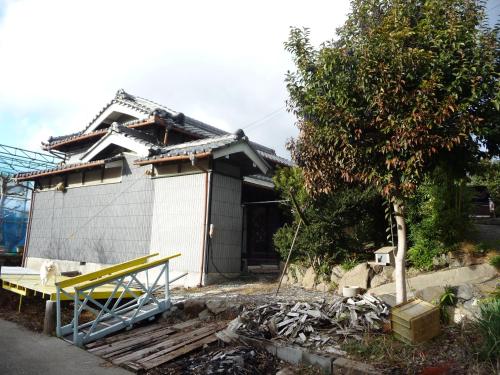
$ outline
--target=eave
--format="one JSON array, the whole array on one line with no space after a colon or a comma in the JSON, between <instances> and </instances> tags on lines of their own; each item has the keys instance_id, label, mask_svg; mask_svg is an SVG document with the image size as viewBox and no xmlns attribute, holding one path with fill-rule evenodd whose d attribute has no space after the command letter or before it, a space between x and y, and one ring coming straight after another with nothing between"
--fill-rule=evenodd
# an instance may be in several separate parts
<instances>
[{"instance_id":1,"label":"eave","mask_svg":"<svg viewBox=\"0 0 500 375\"><path fill-rule=\"evenodd\" d=\"M14 176L17 182L22 181L36 180L44 177L67 173L68 172L95 168L103 166L107 163L121 159L121 156L111 158L98 160L90 162L65 165L62 165L56 168L47 170L26 172L21 172Z\"/></svg>"}]
</instances>

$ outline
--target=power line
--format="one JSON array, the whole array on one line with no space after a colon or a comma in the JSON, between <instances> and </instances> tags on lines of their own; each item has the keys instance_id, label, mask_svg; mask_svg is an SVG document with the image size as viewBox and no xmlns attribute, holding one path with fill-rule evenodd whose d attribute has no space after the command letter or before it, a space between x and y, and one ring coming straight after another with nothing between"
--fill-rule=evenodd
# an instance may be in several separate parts
<instances>
[{"instance_id":1,"label":"power line","mask_svg":"<svg viewBox=\"0 0 500 375\"><path fill-rule=\"evenodd\" d=\"M247 124L243 127L240 129L244 130L247 130L252 127L275 116L281 112L283 109L284 111L285 106L282 106L278 108L269 113L262 117L252 122Z\"/></svg>"}]
</instances>

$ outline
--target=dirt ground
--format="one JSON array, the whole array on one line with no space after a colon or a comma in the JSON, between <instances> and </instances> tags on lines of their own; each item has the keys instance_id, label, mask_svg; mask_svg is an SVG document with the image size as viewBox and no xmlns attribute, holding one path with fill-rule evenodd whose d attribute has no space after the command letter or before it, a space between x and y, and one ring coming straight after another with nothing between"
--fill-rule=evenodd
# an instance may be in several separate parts
<instances>
[{"instance_id":1,"label":"dirt ground","mask_svg":"<svg viewBox=\"0 0 500 375\"><path fill-rule=\"evenodd\" d=\"M460 325L443 326L441 336L421 345L413 346L405 344L395 339L389 334L377 334L365 335L362 341L348 341L340 343L342 349L347 352L349 358L372 364L384 374L420 374L424 375L439 374L493 374L499 371L498 364L481 362L476 350L480 339L471 323ZM177 289L173 291L173 300L178 301L194 298L211 299L225 299L231 304L238 304L242 306L253 306L278 299L311 301L316 299L329 298L333 296L327 292L308 291L297 287L283 286L280 293L275 297L277 282L271 278L237 281L229 281L223 284L199 289ZM19 295L0 289L0 319L10 320L26 327L31 330L39 332L43 329L43 322L45 303L42 299L35 297L24 298L20 314L18 310ZM209 374L212 353L222 349L217 346L210 346L197 353L185 357L173 363L150 372L151 375L192 373ZM236 367L231 371L223 372L237 374L274 374L279 369L287 366L266 353L255 353L256 359L251 361L253 367L247 367L251 372L238 372ZM288 373L314 374L317 370L303 367L290 369ZM63 307L63 315L70 320L72 311L71 303L67 302ZM198 364L194 369L189 367Z\"/></svg>"}]
</instances>

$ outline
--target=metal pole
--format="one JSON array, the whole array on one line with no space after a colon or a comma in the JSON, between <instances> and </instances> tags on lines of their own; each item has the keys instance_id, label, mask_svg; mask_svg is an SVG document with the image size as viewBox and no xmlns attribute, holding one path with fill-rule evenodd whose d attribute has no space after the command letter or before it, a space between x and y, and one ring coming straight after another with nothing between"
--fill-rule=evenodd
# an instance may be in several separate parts
<instances>
[{"instance_id":1,"label":"metal pole","mask_svg":"<svg viewBox=\"0 0 500 375\"><path fill-rule=\"evenodd\" d=\"M282 283L282 280L286 272L294 245L299 231L302 221L300 218L297 226L289 252L287 258L283 271L280 278L278 286L276 291L275 296L277 296Z\"/></svg>"},{"instance_id":2,"label":"metal pole","mask_svg":"<svg viewBox=\"0 0 500 375\"><path fill-rule=\"evenodd\" d=\"M57 337L61 337L61 308L60 291L60 287L58 286L56 286L56 301L57 305L56 310L56 333Z\"/></svg>"},{"instance_id":3,"label":"metal pole","mask_svg":"<svg viewBox=\"0 0 500 375\"><path fill-rule=\"evenodd\" d=\"M75 288L74 295L74 307L73 328L73 343L78 346L79 346L78 327L79 303L79 297L78 292Z\"/></svg>"},{"instance_id":4,"label":"metal pole","mask_svg":"<svg viewBox=\"0 0 500 375\"><path fill-rule=\"evenodd\" d=\"M167 261L165 265L165 296L166 306L169 306L170 299L169 286L169 261Z\"/></svg>"}]
</instances>

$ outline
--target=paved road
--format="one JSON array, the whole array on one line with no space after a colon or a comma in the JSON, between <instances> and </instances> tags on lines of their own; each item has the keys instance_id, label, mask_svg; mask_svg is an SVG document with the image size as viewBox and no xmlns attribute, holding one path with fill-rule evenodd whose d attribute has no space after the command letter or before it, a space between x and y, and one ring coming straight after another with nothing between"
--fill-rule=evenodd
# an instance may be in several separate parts
<instances>
[{"instance_id":1,"label":"paved road","mask_svg":"<svg viewBox=\"0 0 500 375\"><path fill-rule=\"evenodd\" d=\"M108 375L130 375L131 373L121 368L113 367L107 362L96 356L55 337L50 337L32 332L11 322L0 320L0 374L5 375Z\"/></svg>"}]
</instances>

